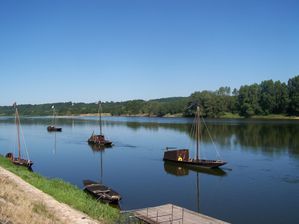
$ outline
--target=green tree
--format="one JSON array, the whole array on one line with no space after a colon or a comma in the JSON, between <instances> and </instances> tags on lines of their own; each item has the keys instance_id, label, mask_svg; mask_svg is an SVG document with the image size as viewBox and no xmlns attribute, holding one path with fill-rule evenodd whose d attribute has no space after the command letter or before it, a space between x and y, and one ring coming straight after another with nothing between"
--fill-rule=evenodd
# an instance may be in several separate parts
<instances>
[{"instance_id":1,"label":"green tree","mask_svg":"<svg viewBox=\"0 0 299 224\"><path fill-rule=\"evenodd\" d=\"M299 75L295 76L295 77L288 80L288 87L290 103L289 106L289 114L292 115L298 116L299 114Z\"/></svg>"},{"instance_id":2,"label":"green tree","mask_svg":"<svg viewBox=\"0 0 299 224\"><path fill-rule=\"evenodd\" d=\"M259 104L264 114L267 115L271 113L273 113L275 106L275 92L274 83L272 80L269 80L261 82L260 87L260 95Z\"/></svg>"},{"instance_id":3,"label":"green tree","mask_svg":"<svg viewBox=\"0 0 299 224\"><path fill-rule=\"evenodd\" d=\"M200 92L196 92L192 94L191 93L190 100L184 114L187 116L194 116L195 111L196 107L195 105L199 105L201 108L201 115L205 117L219 117L221 110L222 106L220 102L219 104L220 99L218 98L217 97L216 92L208 91L204 91Z\"/></svg>"},{"instance_id":4,"label":"green tree","mask_svg":"<svg viewBox=\"0 0 299 224\"><path fill-rule=\"evenodd\" d=\"M255 84L248 86L249 85L241 86L239 90L238 101L239 112L241 116L249 117L257 114L261 114L261 108L259 104L260 92L260 87L258 84Z\"/></svg>"},{"instance_id":5,"label":"green tree","mask_svg":"<svg viewBox=\"0 0 299 224\"><path fill-rule=\"evenodd\" d=\"M272 111L276 114L283 114L287 113L287 111L290 99L289 101L289 99L288 88L286 84L279 81L277 81L274 83L275 97L275 104L274 111Z\"/></svg>"}]
</instances>

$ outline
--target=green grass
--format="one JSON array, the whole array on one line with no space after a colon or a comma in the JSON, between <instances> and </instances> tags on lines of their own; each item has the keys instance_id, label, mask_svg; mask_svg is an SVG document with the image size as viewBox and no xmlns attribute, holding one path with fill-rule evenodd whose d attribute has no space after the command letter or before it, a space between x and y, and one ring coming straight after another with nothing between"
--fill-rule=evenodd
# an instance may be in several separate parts
<instances>
[{"instance_id":1,"label":"green grass","mask_svg":"<svg viewBox=\"0 0 299 224\"><path fill-rule=\"evenodd\" d=\"M250 118L257 119L271 119L275 120L284 119L298 119L298 117L293 116L289 116L281 114L282 115L278 114L271 114L267 115L255 115Z\"/></svg>"},{"instance_id":2,"label":"green grass","mask_svg":"<svg viewBox=\"0 0 299 224\"><path fill-rule=\"evenodd\" d=\"M235 114L226 112L225 114L224 112L224 114L220 116L220 118L227 119L237 119L244 118L238 114Z\"/></svg>"},{"instance_id":3,"label":"green grass","mask_svg":"<svg viewBox=\"0 0 299 224\"><path fill-rule=\"evenodd\" d=\"M248 118L246 119L258 119L273 120L290 119L299 119L299 117L283 115L284 114L270 114L268 115L255 115ZM241 119L245 117L238 115L240 114L235 114L227 112L220 116L221 119Z\"/></svg>"},{"instance_id":4,"label":"green grass","mask_svg":"<svg viewBox=\"0 0 299 224\"><path fill-rule=\"evenodd\" d=\"M67 204L76 209L86 214L95 219L109 223L113 223L115 220L119 219L119 210L108 205L99 202L94 199L89 195L80 189L75 186L60 179L48 179L36 173L28 171L25 167L22 167L14 165L8 160L2 156L0 156L0 165L7 170L17 175L27 182L32 185L56 199L58 201Z\"/></svg>"}]
</instances>

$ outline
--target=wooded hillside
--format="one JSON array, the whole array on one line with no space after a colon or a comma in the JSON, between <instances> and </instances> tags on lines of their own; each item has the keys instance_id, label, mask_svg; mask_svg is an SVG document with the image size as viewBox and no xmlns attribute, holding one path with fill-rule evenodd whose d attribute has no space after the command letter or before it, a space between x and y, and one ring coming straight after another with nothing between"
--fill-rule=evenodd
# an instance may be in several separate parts
<instances>
[{"instance_id":1,"label":"wooded hillside","mask_svg":"<svg viewBox=\"0 0 299 224\"><path fill-rule=\"evenodd\" d=\"M157 99L145 101L143 100L132 100L121 102L102 102L103 113L110 113L113 115L135 115L158 116L181 114L184 116L194 116L195 105L200 104L202 115L206 117L220 117L227 113L232 114L239 114L240 116L249 117L257 115L281 114L291 116L299 116L299 75L289 79L287 83L270 80L263 81L259 84L245 85L233 90L229 87L221 87L215 91L206 90L194 92L188 97L174 97ZM63 103L52 103L35 105L27 104L18 106L19 110L22 115L30 115L34 116L51 115L53 110L51 108L54 104L58 115L75 115L93 113L97 113L97 103L79 103L65 102ZM14 111L12 106L0 106L0 115L13 115Z\"/></svg>"}]
</instances>

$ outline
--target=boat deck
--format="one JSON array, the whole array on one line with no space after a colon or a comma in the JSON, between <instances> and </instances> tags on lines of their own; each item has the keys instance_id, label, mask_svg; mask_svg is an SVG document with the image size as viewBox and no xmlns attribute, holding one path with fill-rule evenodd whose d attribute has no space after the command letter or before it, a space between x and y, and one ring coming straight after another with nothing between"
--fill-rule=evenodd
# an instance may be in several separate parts
<instances>
[{"instance_id":1,"label":"boat deck","mask_svg":"<svg viewBox=\"0 0 299 224\"><path fill-rule=\"evenodd\" d=\"M89 180L84 180L83 182L84 186L84 190L88 192L94 196L98 199L102 200L106 202L113 203L118 203L120 199L121 201L121 196L117 192L106 186L102 184Z\"/></svg>"},{"instance_id":2,"label":"boat deck","mask_svg":"<svg viewBox=\"0 0 299 224\"><path fill-rule=\"evenodd\" d=\"M209 224L228 224L228 223L208 216L198 213L189 210L172 204L167 204L159 206L147 208L139 210L134 211L133 213L135 217L142 221L146 223L153 224Z\"/></svg>"}]
</instances>

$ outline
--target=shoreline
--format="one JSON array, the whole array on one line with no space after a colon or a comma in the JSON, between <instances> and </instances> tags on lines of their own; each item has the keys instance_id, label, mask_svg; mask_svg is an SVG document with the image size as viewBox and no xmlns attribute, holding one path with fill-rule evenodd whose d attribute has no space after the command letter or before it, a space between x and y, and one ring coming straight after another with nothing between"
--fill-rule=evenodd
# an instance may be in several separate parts
<instances>
[{"instance_id":1,"label":"shoreline","mask_svg":"<svg viewBox=\"0 0 299 224\"><path fill-rule=\"evenodd\" d=\"M2 190L0 194L0 205L5 207L0 214L0 220L9 223L21 223L25 218L26 222L35 223L41 222L44 223L60 223L65 224L69 223L86 224L97 224L104 223L92 219L83 213L70 207L69 205L59 202L52 197L28 183L15 174L0 166L0 185ZM14 216L15 211L18 214ZM27 212L23 212L25 208Z\"/></svg>"},{"instance_id":2,"label":"shoreline","mask_svg":"<svg viewBox=\"0 0 299 224\"><path fill-rule=\"evenodd\" d=\"M251 120L299 120L299 116L293 116L279 115L274 114L270 115L257 115L250 117L244 117L237 115L225 115L215 118L213 118L207 117L207 119L230 119ZM100 116L105 117L122 117L143 118L194 118L192 117L186 117L181 114L167 114L163 116L150 115L146 114L138 114L128 115L130 114L113 115L109 113L105 113ZM68 115L61 115L57 116L58 118L81 117L95 117L99 115L97 114L91 113L89 114Z\"/></svg>"},{"instance_id":3,"label":"shoreline","mask_svg":"<svg viewBox=\"0 0 299 224\"><path fill-rule=\"evenodd\" d=\"M37 215L34 213L42 213L42 219L46 219L48 216L56 220L60 220L60 222L33 222L35 221L25 223L61 223L65 224L69 223L96 224L104 224L113 223L119 219L120 214L119 210L106 204L100 203L85 192L74 185L57 178L49 179L31 171L24 167L14 165L0 154L0 185L1 189L9 185L13 186L6 192L0 191L0 224L3 218L11 223L23 223L17 220L19 216L15 216L13 211L18 209L21 217L29 213L29 218ZM10 201L17 192L20 197L25 198L26 206L20 207L22 204L14 201ZM10 212L1 209L1 207L9 207L10 204ZM24 209L29 207L32 208L31 210L24 213Z\"/></svg>"},{"instance_id":4,"label":"shoreline","mask_svg":"<svg viewBox=\"0 0 299 224\"><path fill-rule=\"evenodd\" d=\"M236 114L226 114L219 117L214 118L212 117L207 117L207 119L217 119L221 120L230 119L251 120L299 120L299 116L295 116L279 115L275 114L267 115L255 115L251 117L243 117ZM163 116L152 115L146 114L129 114L113 115L110 113L104 113L100 116L105 117L122 117L143 118L192 118L194 117L189 117L183 116L183 114L182 113L176 114L167 114ZM99 115L96 113L85 113L87 114L66 115L59 115L55 116L58 118L62 118L83 117L96 117ZM51 115L22 115L22 117L51 117ZM1 115L0 113L0 118L3 117L13 117L13 115Z\"/></svg>"}]
</instances>

